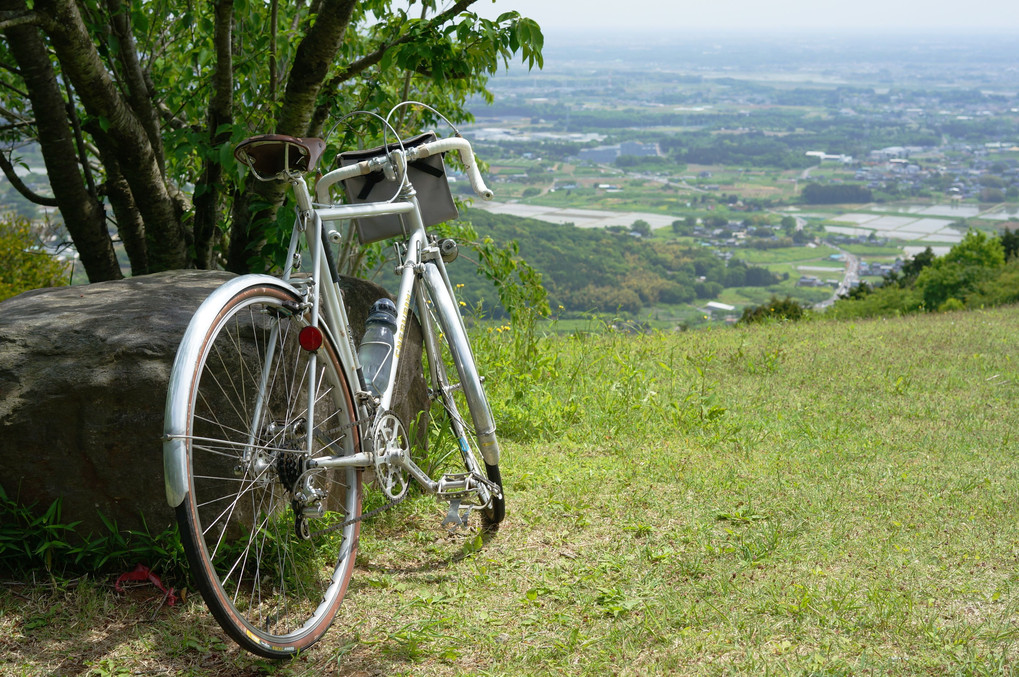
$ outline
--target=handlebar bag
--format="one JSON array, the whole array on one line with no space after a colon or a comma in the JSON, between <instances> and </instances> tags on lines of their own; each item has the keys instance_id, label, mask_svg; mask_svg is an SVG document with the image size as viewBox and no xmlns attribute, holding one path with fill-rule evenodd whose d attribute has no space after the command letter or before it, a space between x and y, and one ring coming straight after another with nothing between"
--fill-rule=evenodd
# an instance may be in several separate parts
<instances>
[{"instance_id":1,"label":"handlebar bag","mask_svg":"<svg viewBox=\"0 0 1019 677\"><path fill-rule=\"evenodd\" d=\"M451 194L441 153L409 163L407 175L416 192L424 225L429 226L457 218L458 212ZM381 170L374 173L345 180L343 184L349 203L385 202L394 198L400 189L397 181L387 179ZM409 234L403 215L395 214L354 219L354 224L360 241L364 244ZM381 146L365 150L343 152L337 157L342 168L400 148L400 144L391 144L385 148ZM413 137L403 142L403 148L407 149L435 141L437 137L433 131Z\"/></svg>"}]
</instances>

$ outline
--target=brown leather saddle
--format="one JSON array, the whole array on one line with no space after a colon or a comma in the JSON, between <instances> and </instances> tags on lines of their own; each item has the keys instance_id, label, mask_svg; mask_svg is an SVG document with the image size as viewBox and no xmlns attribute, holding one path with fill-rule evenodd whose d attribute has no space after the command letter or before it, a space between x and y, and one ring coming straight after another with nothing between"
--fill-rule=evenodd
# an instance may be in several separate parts
<instances>
[{"instance_id":1,"label":"brown leather saddle","mask_svg":"<svg viewBox=\"0 0 1019 677\"><path fill-rule=\"evenodd\" d=\"M238 144L234 151L235 158L241 163L251 168L258 179L265 180L284 178L288 174L294 172L306 173L313 171L326 146L325 140L317 138L301 138L276 134L266 134L248 138Z\"/></svg>"}]
</instances>

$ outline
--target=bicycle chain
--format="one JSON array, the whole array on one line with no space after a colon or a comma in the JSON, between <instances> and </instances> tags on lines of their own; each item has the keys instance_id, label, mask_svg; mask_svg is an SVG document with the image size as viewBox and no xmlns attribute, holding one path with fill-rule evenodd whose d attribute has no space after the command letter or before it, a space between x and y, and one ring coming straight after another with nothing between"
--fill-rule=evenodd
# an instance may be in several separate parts
<instances>
[{"instance_id":1,"label":"bicycle chain","mask_svg":"<svg viewBox=\"0 0 1019 677\"><path fill-rule=\"evenodd\" d=\"M409 492L405 490L403 494L398 498L394 499L383 505L359 516L317 531L311 532L311 537L315 537L334 532L345 528L351 525L371 518L399 504L405 499ZM377 412L368 418L359 420L339 427L345 429L352 428L369 423L377 418ZM338 429L333 428L330 433Z\"/></svg>"},{"instance_id":2,"label":"bicycle chain","mask_svg":"<svg viewBox=\"0 0 1019 677\"><path fill-rule=\"evenodd\" d=\"M334 532L351 525L373 517L401 503L406 497L409 492L405 491L403 495L396 499L392 500L388 503L372 510L357 517L349 519L339 524L328 527L317 531L311 532L311 536L315 537Z\"/></svg>"}]
</instances>

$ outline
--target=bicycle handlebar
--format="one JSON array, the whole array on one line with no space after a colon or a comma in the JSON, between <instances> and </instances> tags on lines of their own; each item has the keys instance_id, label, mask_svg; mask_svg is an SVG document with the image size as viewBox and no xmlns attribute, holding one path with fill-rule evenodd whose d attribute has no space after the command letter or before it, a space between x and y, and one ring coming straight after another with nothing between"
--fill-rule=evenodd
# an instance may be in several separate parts
<instances>
[{"instance_id":1,"label":"bicycle handlebar","mask_svg":"<svg viewBox=\"0 0 1019 677\"><path fill-rule=\"evenodd\" d=\"M443 138L411 149L407 153L408 161L419 159L433 155L454 150L458 151L460 158L472 187L476 194L484 200L491 200L495 195L486 185L475 161L473 150L468 140L461 137Z\"/></svg>"},{"instance_id":2,"label":"bicycle handlebar","mask_svg":"<svg viewBox=\"0 0 1019 677\"><path fill-rule=\"evenodd\" d=\"M438 140L411 148L406 151L406 161L409 162L454 150L458 152L468 178L475 193L484 200L491 200L495 194L486 185L475 161L473 150L468 140L461 137L451 137ZM392 163L387 155L383 154L376 157L330 171L316 182L316 199L322 203L330 203L329 188L341 181L384 169Z\"/></svg>"}]
</instances>

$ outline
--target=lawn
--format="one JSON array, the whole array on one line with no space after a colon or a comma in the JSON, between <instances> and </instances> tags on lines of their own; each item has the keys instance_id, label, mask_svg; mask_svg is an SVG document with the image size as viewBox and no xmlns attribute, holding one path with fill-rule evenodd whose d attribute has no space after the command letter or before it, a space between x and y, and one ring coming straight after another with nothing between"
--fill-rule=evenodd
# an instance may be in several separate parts
<instances>
[{"instance_id":1,"label":"lawn","mask_svg":"<svg viewBox=\"0 0 1019 677\"><path fill-rule=\"evenodd\" d=\"M483 333L477 345L504 443L507 519L496 535L448 534L439 525L443 510L431 499L418 495L365 526L351 590L325 640L289 663L269 663L243 654L223 636L196 594L170 608L152 587L117 596L107 576L49 582L44 573L0 586L0 674L383 675L699 675L742 674L892 675L1009 674L1019 657L1019 459L1015 453L1019 367L1015 333L1019 307L996 310L851 322L816 321L645 335L600 331L541 338L534 361L524 362L499 332Z\"/></svg>"}]
</instances>

